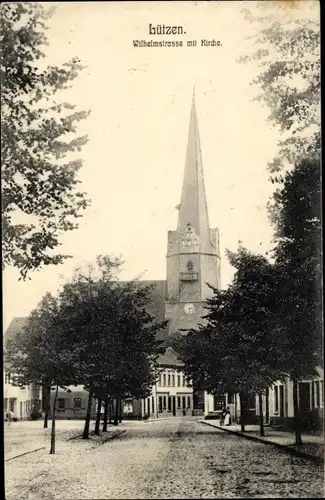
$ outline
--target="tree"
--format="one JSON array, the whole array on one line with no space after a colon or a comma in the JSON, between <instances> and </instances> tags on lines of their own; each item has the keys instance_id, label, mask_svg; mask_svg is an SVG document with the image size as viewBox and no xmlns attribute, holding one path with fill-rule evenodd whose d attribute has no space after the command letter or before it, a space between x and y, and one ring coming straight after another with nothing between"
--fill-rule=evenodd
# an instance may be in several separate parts
<instances>
[{"instance_id":1,"label":"tree","mask_svg":"<svg viewBox=\"0 0 325 500\"><path fill-rule=\"evenodd\" d=\"M37 381L49 389L55 387L55 394L52 410L51 448L49 454L55 454L55 414L58 391L59 387L66 389L67 386L80 381L80 352L81 348L77 342L73 344L62 321L60 303L58 299L47 293L38 306L30 315L26 327L14 337L7 340L5 354L5 361L12 371L17 374L21 383L26 384Z\"/></svg>"},{"instance_id":2,"label":"tree","mask_svg":"<svg viewBox=\"0 0 325 500\"><path fill-rule=\"evenodd\" d=\"M321 274L320 253L321 238L320 219L320 23L319 6L315 3L306 4L306 9L292 9L277 11L283 2L273 5L273 12L262 12L268 8L267 2L259 4L258 15L245 11L246 18L256 26L261 23L262 27L254 36L257 49L252 56L242 58L243 63L254 60L259 63L260 72L252 82L260 88L259 100L270 108L269 121L279 127L283 134L278 154L269 166L271 172L279 172L286 161L291 171L271 177L272 182L279 185L269 205L270 218L275 228L275 244L274 254L278 275L277 293L279 316L279 327L282 331L283 347L286 352L286 368L293 382L293 399L296 443L301 444L301 424L298 405L298 383L301 376L312 375L320 358L321 330L320 324L321 290L318 279Z\"/></svg>"},{"instance_id":3,"label":"tree","mask_svg":"<svg viewBox=\"0 0 325 500\"><path fill-rule=\"evenodd\" d=\"M286 174L283 183L283 188L275 193L276 208L273 219L276 230L275 236L277 245L274 252L278 275L277 295L278 299L278 316L283 333L283 346L285 350L286 370L292 379L294 388L293 398L296 440L297 444L301 444L301 424L298 405L298 383L301 378L316 375L316 367L321 365L322 355L322 292L320 278L322 274L321 247L321 190L320 167L319 162L306 160L296 166L293 171Z\"/></svg>"},{"instance_id":4,"label":"tree","mask_svg":"<svg viewBox=\"0 0 325 500\"><path fill-rule=\"evenodd\" d=\"M18 268L24 280L30 271L51 264L59 264L69 256L54 252L60 244L60 233L78 228L77 220L89 203L84 193L77 190L78 175L82 162L75 158L66 158L69 153L79 152L87 140L86 136L76 137L77 123L88 116L89 112L77 111L73 105L53 100L56 94L70 87L73 80L77 77L82 66L77 58L64 64L60 67L43 65L46 61L43 49L48 43L45 35L46 21L52 13L38 3L19 2L7 3L1 5L0 27L1 59L1 91L2 201L3 266L12 265Z\"/></svg>"},{"instance_id":5,"label":"tree","mask_svg":"<svg viewBox=\"0 0 325 500\"><path fill-rule=\"evenodd\" d=\"M285 162L291 166L307 157L316 155L319 160L320 154L320 22L319 5L315 3L306 4L305 9L285 9L281 6L285 2L274 2L270 8L269 2L260 2L243 11L246 19L257 29L257 33L249 37L253 42L256 48L251 55L246 55L239 60L246 63L253 61L258 63L260 71L251 83L261 89L257 99L270 108L269 121L272 125L279 126L282 133L282 138L279 142L279 150L277 155L269 165L271 172L276 172L283 168Z\"/></svg>"},{"instance_id":6,"label":"tree","mask_svg":"<svg viewBox=\"0 0 325 500\"><path fill-rule=\"evenodd\" d=\"M105 400L109 397L115 399L115 424L118 424L119 416L118 411L123 397L143 397L150 393L155 377L154 369L156 359L159 353L159 344L155 339L156 332L165 325L156 323L153 318L146 310L148 304L150 287L146 287L136 280L128 282L119 282L114 274L119 270L121 263L118 259L114 261L108 257L97 257L96 266L90 266L86 271L78 269L72 281L64 286L60 296L61 308L61 316L65 321L72 343L78 342L80 350L80 364L83 368L81 383L89 390L89 401L83 437L87 440L89 433L91 402L93 397Z\"/></svg>"}]
</instances>

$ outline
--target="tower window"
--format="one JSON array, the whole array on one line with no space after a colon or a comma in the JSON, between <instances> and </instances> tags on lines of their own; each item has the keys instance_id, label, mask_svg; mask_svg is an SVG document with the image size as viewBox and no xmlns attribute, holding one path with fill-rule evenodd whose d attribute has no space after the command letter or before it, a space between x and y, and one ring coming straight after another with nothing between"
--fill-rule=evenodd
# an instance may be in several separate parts
<instances>
[{"instance_id":1,"label":"tower window","mask_svg":"<svg viewBox=\"0 0 325 500\"><path fill-rule=\"evenodd\" d=\"M192 261L188 261L187 264L187 269L188 271L192 271L194 266L193 267L193 263Z\"/></svg>"}]
</instances>

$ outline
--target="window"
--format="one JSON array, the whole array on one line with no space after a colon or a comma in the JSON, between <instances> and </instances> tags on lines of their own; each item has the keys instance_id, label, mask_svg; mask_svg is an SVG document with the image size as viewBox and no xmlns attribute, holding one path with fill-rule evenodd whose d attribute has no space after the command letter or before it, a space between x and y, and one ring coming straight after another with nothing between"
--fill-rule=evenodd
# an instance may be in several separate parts
<instances>
[{"instance_id":1,"label":"window","mask_svg":"<svg viewBox=\"0 0 325 500\"><path fill-rule=\"evenodd\" d=\"M163 377L163 386L166 387L166 375L164 372Z\"/></svg>"},{"instance_id":2,"label":"window","mask_svg":"<svg viewBox=\"0 0 325 500\"><path fill-rule=\"evenodd\" d=\"M276 412L276 414L279 410L279 403L278 390L278 386L274 386L274 412Z\"/></svg>"},{"instance_id":3,"label":"window","mask_svg":"<svg viewBox=\"0 0 325 500\"><path fill-rule=\"evenodd\" d=\"M176 375L172 374L172 380L171 384L174 388L175 384L175 376Z\"/></svg>"},{"instance_id":4,"label":"window","mask_svg":"<svg viewBox=\"0 0 325 500\"><path fill-rule=\"evenodd\" d=\"M182 408L185 409L186 409L186 398L184 395L182 398Z\"/></svg>"},{"instance_id":5,"label":"window","mask_svg":"<svg viewBox=\"0 0 325 500\"><path fill-rule=\"evenodd\" d=\"M4 408L6 412L8 408L8 398L5 398L4 401Z\"/></svg>"},{"instance_id":6,"label":"window","mask_svg":"<svg viewBox=\"0 0 325 500\"><path fill-rule=\"evenodd\" d=\"M320 406L320 385L319 381L315 381L315 385L314 389L315 395L315 407L319 408Z\"/></svg>"},{"instance_id":7,"label":"window","mask_svg":"<svg viewBox=\"0 0 325 500\"><path fill-rule=\"evenodd\" d=\"M187 264L187 269L188 271L192 271L194 266L193 267L193 263L192 261L188 261Z\"/></svg>"},{"instance_id":8,"label":"window","mask_svg":"<svg viewBox=\"0 0 325 500\"><path fill-rule=\"evenodd\" d=\"M310 411L311 397L310 390L311 392L311 386L310 382L299 382L299 408L303 411Z\"/></svg>"},{"instance_id":9,"label":"window","mask_svg":"<svg viewBox=\"0 0 325 500\"><path fill-rule=\"evenodd\" d=\"M234 404L234 394L232 393L228 393L228 404Z\"/></svg>"},{"instance_id":10,"label":"window","mask_svg":"<svg viewBox=\"0 0 325 500\"><path fill-rule=\"evenodd\" d=\"M168 374L168 386L172 385L171 384L171 376L172 375Z\"/></svg>"},{"instance_id":11,"label":"window","mask_svg":"<svg viewBox=\"0 0 325 500\"><path fill-rule=\"evenodd\" d=\"M166 396L163 396L163 409L166 410Z\"/></svg>"},{"instance_id":12,"label":"window","mask_svg":"<svg viewBox=\"0 0 325 500\"><path fill-rule=\"evenodd\" d=\"M313 380L311 383L311 407L312 409L315 408L315 383Z\"/></svg>"},{"instance_id":13,"label":"window","mask_svg":"<svg viewBox=\"0 0 325 500\"><path fill-rule=\"evenodd\" d=\"M183 384L182 384L184 388L186 385L186 379L184 375L183 376Z\"/></svg>"},{"instance_id":14,"label":"window","mask_svg":"<svg viewBox=\"0 0 325 500\"><path fill-rule=\"evenodd\" d=\"M155 411L155 405L154 396L152 396L152 413L156 412Z\"/></svg>"},{"instance_id":15,"label":"window","mask_svg":"<svg viewBox=\"0 0 325 500\"><path fill-rule=\"evenodd\" d=\"M74 409L81 409L81 405L82 399L80 398L74 398Z\"/></svg>"},{"instance_id":16,"label":"window","mask_svg":"<svg viewBox=\"0 0 325 500\"><path fill-rule=\"evenodd\" d=\"M5 382L6 384L10 384L11 380L11 374L9 373L5 373Z\"/></svg>"},{"instance_id":17,"label":"window","mask_svg":"<svg viewBox=\"0 0 325 500\"><path fill-rule=\"evenodd\" d=\"M180 409L181 407L181 398L179 395L177 398L177 408Z\"/></svg>"},{"instance_id":18,"label":"window","mask_svg":"<svg viewBox=\"0 0 325 500\"><path fill-rule=\"evenodd\" d=\"M171 407L171 398L172 397L168 396L168 411L170 412L172 408Z\"/></svg>"},{"instance_id":19,"label":"window","mask_svg":"<svg viewBox=\"0 0 325 500\"><path fill-rule=\"evenodd\" d=\"M159 401L159 412L162 412L163 410L163 403L162 396L159 396L158 403Z\"/></svg>"},{"instance_id":20,"label":"window","mask_svg":"<svg viewBox=\"0 0 325 500\"><path fill-rule=\"evenodd\" d=\"M323 406L324 402L323 395L324 394L323 391L323 380L321 380L320 383L320 406Z\"/></svg>"},{"instance_id":21,"label":"window","mask_svg":"<svg viewBox=\"0 0 325 500\"><path fill-rule=\"evenodd\" d=\"M284 415L284 388L283 384L279 386L279 411L280 417L283 417ZM256 398L253 399L256 401Z\"/></svg>"},{"instance_id":22,"label":"window","mask_svg":"<svg viewBox=\"0 0 325 500\"><path fill-rule=\"evenodd\" d=\"M181 386L181 377L179 373L177 376L177 386Z\"/></svg>"},{"instance_id":23,"label":"window","mask_svg":"<svg viewBox=\"0 0 325 500\"><path fill-rule=\"evenodd\" d=\"M187 398L187 408L191 408L191 398L189 395Z\"/></svg>"},{"instance_id":24,"label":"window","mask_svg":"<svg viewBox=\"0 0 325 500\"><path fill-rule=\"evenodd\" d=\"M65 409L65 399L63 398L58 398L58 409Z\"/></svg>"},{"instance_id":25,"label":"window","mask_svg":"<svg viewBox=\"0 0 325 500\"><path fill-rule=\"evenodd\" d=\"M23 417L23 405L21 400L20 405L20 417Z\"/></svg>"},{"instance_id":26,"label":"window","mask_svg":"<svg viewBox=\"0 0 325 500\"><path fill-rule=\"evenodd\" d=\"M161 377L159 376L156 381L158 387L162 386L161 385Z\"/></svg>"}]
</instances>

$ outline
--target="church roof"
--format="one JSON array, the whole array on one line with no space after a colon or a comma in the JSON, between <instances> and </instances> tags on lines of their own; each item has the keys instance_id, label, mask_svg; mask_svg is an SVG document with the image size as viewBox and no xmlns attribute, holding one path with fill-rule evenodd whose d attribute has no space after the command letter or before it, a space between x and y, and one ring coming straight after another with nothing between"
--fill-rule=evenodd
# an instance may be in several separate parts
<instances>
[{"instance_id":1,"label":"church roof","mask_svg":"<svg viewBox=\"0 0 325 500\"><path fill-rule=\"evenodd\" d=\"M140 283L146 286L152 286L152 290L150 292L150 301L147 308L147 312L155 318L156 322L161 322L165 321L165 311L166 289L166 280L151 280L149 281L141 281ZM157 333L157 340L162 340L168 336L169 324L165 328Z\"/></svg>"},{"instance_id":2,"label":"church roof","mask_svg":"<svg viewBox=\"0 0 325 500\"><path fill-rule=\"evenodd\" d=\"M184 174L181 201L179 208L178 224L177 230L183 234L189 224L198 236L201 242L201 250L205 249L207 245L210 246L210 235L208 213L203 170L199 132L195 100L194 93L193 96L191 112Z\"/></svg>"},{"instance_id":3,"label":"church roof","mask_svg":"<svg viewBox=\"0 0 325 500\"><path fill-rule=\"evenodd\" d=\"M150 300L148 304L147 310L149 314L153 316L157 322L163 322L165 319L165 308L166 286L166 280L148 280L139 282L145 286L152 286L152 289L150 291ZM4 334L3 340L5 341L9 338L13 337L22 330L28 321L28 317L14 317L8 327ZM161 340L168 336L168 324L167 327L161 331L157 333L157 340Z\"/></svg>"}]
</instances>

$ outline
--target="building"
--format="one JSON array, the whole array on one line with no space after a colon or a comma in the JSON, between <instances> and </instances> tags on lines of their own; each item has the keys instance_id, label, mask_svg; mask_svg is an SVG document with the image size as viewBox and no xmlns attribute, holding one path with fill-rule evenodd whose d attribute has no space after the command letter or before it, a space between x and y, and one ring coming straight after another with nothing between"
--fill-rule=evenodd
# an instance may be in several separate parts
<instances>
[{"instance_id":1,"label":"building","mask_svg":"<svg viewBox=\"0 0 325 500\"><path fill-rule=\"evenodd\" d=\"M30 418L30 415L33 409L41 410L42 402L41 389L38 383L33 383L23 386L18 386L18 378L16 374L11 372L4 367L4 412L10 410L14 413L14 417L18 420L24 420ZM8 328L4 334L4 343L8 339L13 337L23 329L27 322L27 318L23 317L18 317L13 319Z\"/></svg>"},{"instance_id":2,"label":"building","mask_svg":"<svg viewBox=\"0 0 325 500\"><path fill-rule=\"evenodd\" d=\"M298 382L298 403L302 421L302 425L305 430L323 430L324 420L324 389L323 384L324 376L324 372L322 368L317 369L318 375L315 377L306 378ZM283 382L278 382L274 384L263 398L263 412L266 422L272 425L290 429L294 429L293 416L294 416L293 407L293 382L288 378ZM256 398L256 414L259 414L259 408L258 401Z\"/></svg>"}]
</instances>

